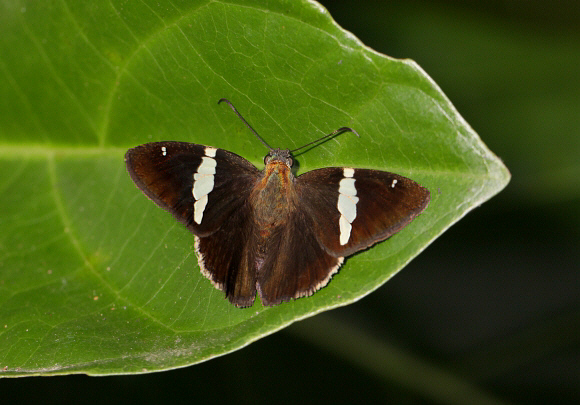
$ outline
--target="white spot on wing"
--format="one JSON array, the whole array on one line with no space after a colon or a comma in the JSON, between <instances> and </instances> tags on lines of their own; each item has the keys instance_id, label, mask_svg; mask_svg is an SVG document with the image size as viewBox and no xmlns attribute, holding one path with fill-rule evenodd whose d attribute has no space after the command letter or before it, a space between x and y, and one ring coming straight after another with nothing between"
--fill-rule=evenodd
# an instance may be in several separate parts
<instances>
[{"instance_id":1,"label":"white spot on wing","mask_svg":"<svg viewBox=\"0 0 580 405\"><path fill-rule=\"evenodd\" d=\"M341 194L339 197L338 205L338 209L342 215L350 223L352 223L356 217L356 205L359 199L355 196L349 196Z\"/></svg>"},{"instance_id":2,"label":"white spot on wing","mask_svg":"<svg viewBox=\"0 0 580 405\"><path fill-rule=\"evenodd\" d=\"M339 186L339 193L345 195L355 196L357 194L355 186L355 179L351 178L345 178L340 181Z\"/></svg>"},{"instance_id":3,"label":"white spot on wing","mask_svg":"<svg viewBox=\"0 0 580 405\"><path fill-rule=\"evenodd\" d=\"M216 155L217 149L212 147L206 147L205 150L205 155L209 157L215 157Z\"/></svg>"},{"instance_id":4,"label":"white spot on wing","mask_svg":"<svg viewBox=\"0 0 580 405\"><path fill-rule=\"evenodd\" d=\"M214 184L214 178L213 174L206 174L194 173L194 180L193 195L196 200L198 200L204 196L206 196L213 190Z\"/></svg>"},{"instance_id":5,"label":"white spot on wing","mask_svg":"<svg viewBox=\"0 0 580 405\"><path fill-rule=\"evenodd\" d=\"M398 181L399 180L395 179L392 181L391 188L394 188L395 186L398 182Z\"/></svg>"},{"instance_id":6,"label":"white spot on wing","mask_svg":"<svg viewBox=\"0 0 580 405\"><path fill-rule=\"evenodd\" d=\"M340 234L340 244L343 245L347 244L350 237L352 226L350 222L342 215L341 216L339 220Z\"/></svg>"},{"instance_id":7,"label":"white spot on wing","mask_svg":"<svg viewBox=\"0 0 580 405\"><path fill-rule=\"evenodd\" d=\"M202 157L202 162L198 168L196 173L205 174L211 174L211 175L215 174L215 169L217 165L217 163L213 158L209 157Z\"/></svg>"},{"instance_id":8,"label":"white spot on wing","mask_svg":"<svg viewBox=\"0 0 580 405\"><path fill-rule=\"evenodd\" d=\"M194 220L197 224L201 224L202 219L203 217L203 213L207 204L208 200L208 197L206 194L194 203Z\"/></svg>"},{"instance_id":9,"label":"white spot on wing","mask_svg":"<svg viewBox=\"0 0 580 405\"><path fill-rule=\"evenodd\" d=\"M344 168L343 171L344 178L339 182L339 196L337 204L337 208L341 215L339 221L340 236L339 237L340 245L346 245L350 238L352 227L352 223L356 218L357 213L356 206L359 200L356 189L354 175L355 170L352 168Z\"/></svg>"},{"instance_id":10,"label":"white spot on wing","mask_svg":"<svg viewBox=\"0 0 580 405\"><path fill-rule=\"evenodd\" d=\"M163 146L161 147L162 155L162 156L166 156L167 152L167 150L165 146Z\"/></svg>"},{"instance_id":11,"label":"white spot on wing","mask_svg":"<svg viewBox=\"0 0 580 405\"><path fill-rule=\"evenodd\" d=\"M214 187L214 176L216 172L217 162L214 158L218 149L210 147L205 147L204 152L206 156L202 157L202 161L193 177L194 178L192 192L193 196L196 201L194 204L194 220L197 224L201 224L203 216L208 200L208 196Z\"/></svg>"},{"instance_id":12,"label":"white spot on wing","mask_svg":"<svg viewBox=\"0 0 580 405\"><path fill-rule=\"evenodd\" d=\"M343 170L343 174L345 178L352 178L354 175L354 169L352 168L344 168Z\"/></svg>"}]
</instances>

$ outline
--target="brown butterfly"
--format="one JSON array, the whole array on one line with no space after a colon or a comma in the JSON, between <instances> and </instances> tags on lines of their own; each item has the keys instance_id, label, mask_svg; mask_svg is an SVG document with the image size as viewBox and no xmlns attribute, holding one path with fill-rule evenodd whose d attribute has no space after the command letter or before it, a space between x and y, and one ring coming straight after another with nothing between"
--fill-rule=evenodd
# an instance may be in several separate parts
<instances>
[{"instance_id":1,"label":"brown butterfly","mask_svg":"<svg viewBox=\"0 0 580 405\"><path fill-rule=\"evenodd\" d=\"M263 304L269 306L312 294L327 284L340 267L346 257L388 238L406 226L425 209L430 199L429 191L412 180L389 172L347 167L330 167L311 171L295 177L291 170L293 163L292 152L346 131L356 132L350 128L344 127L314 142L292 151L270 148L227 99L220 99L228 104L241 119L270 150L264 160L265 168L261 171L244 158L225 150L203 145L173 141L148 143L128 150L125 157L128 172L139 189L157 204L168 211L195 235L195 247L201 271L237 307L247 307L253 305L257 291Z\"/></svg>"}]
</instances>

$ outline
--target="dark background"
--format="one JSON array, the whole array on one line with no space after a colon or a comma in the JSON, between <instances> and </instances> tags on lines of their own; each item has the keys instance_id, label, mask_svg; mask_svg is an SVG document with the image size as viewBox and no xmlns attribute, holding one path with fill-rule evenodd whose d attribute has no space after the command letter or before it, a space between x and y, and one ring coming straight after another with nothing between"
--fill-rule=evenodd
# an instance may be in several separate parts
<instances>
[{"instance_id":1,"label":"dark background","mask_svg":"<svg viewBox=\"0 0 580 405\"><path fill-rule=\"evenodd\" d=\"M341 26L357 35L367 46L393 57L413 59L435 80L492 151L504 160L513 177L507 189L456 224L387 284L356 304L315 316L229 355L184 369L139 376L26 378L0 381L0 396L10 388L11 402L87 403L165 402L234 403L387 403L408 404L465 403L580 404L580 7L577 1L333 1L321 1ZM478 393L466 402L465 386Z\"/></svg>"}]
</instances>

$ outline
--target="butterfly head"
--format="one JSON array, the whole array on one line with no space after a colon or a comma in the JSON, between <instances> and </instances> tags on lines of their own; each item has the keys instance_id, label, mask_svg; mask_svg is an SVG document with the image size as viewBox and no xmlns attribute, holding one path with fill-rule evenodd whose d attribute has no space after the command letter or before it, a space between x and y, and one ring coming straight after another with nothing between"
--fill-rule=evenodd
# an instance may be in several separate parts
<instances>
[{"instance_id":1,"label":"butterfly head","mask_svg":"<svg viewBox=\"0 0 580 405\"><path fill-rule=\"evenodd\" d=\"M271 149L269 153L265 156L264 161L266 165L277 162L285 163L284 164L289 167L292 167L293 163L293 159L290 150L284 149L274 148L276 149Z\"/></svg>"}]
</instances>

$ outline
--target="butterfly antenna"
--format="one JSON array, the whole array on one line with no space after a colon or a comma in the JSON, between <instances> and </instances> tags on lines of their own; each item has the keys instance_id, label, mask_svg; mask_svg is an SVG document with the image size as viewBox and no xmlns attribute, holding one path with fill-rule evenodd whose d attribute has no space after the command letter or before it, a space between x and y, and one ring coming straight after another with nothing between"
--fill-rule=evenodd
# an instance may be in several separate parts
<instances>
[{"instance_id":1,"label":"butterfly antenna","mask_svg":"<svg viewBox=\"0 0 580 405\"><path fill-rule=\"evenodd\" d=\"M222 101L223 102L227 103L236 114L243 122L254 134L269 150L270 150L274 149L268 145L264 140L252 127L243 117L237 110L232 103L228 100L224 98L221 98L218 102L219 105Z\"/></svg>"},{"instance_id":2,"label":"butterfly antenna","mask_svg":"<svg viewBox=\"0 0 580 405\"><path fill-rule=\"evenodd\" d=\"M331 138L345 132L350 132L354 133L357 137L361 136L353 129L349 127L341 127L333 132L322 137L314 141L292 150L289 152L294 152L309 146Z\"/></svg>"}]
</instances>

